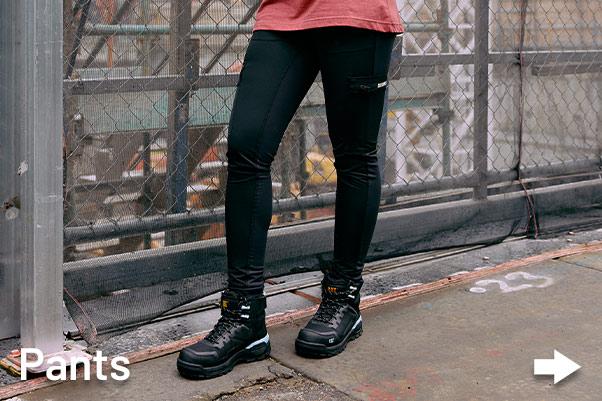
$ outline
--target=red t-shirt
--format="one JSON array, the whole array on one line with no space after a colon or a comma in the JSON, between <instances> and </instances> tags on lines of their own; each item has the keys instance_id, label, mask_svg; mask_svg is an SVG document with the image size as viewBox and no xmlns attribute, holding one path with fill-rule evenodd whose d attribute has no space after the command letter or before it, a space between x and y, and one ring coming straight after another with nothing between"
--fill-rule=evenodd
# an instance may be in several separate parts
<instances>
[{"instance_id":1,"label":"red t-shirt","mask_svg":"<svg viewBox=\"0 0 602 401\"><path fill-rule=\"evenodd\" d=\"M262 0L256 15L256 20L253 30L263 29L270 30L297 30L329 26L349 26L387 32L402 33L404 29L400 17L395 0Z\"/></svg>"}]
</instances>

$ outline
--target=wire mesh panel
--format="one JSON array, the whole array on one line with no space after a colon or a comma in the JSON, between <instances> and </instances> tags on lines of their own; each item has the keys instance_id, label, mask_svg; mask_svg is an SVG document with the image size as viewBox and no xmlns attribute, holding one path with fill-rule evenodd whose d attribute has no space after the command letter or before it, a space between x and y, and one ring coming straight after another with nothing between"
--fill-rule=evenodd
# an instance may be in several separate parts
<instances>
[{"instance_id":1,"label":"wire mesh panel","mask_svg":"<svg viewBox=\"0 0 602 401\"><path fill-rule=\"evenodd\" d=\"M96 342L105 334L132 327L224 287L226 266L224 213L227 161L228 120L259 0L68 0L64 1L64 70L65 300L85 340ZM600 154L600 34L602 5L587 1L469 0L419 0L397 2L406 31L396 39L389 75L388 100L379 140L383 211L398 210L442 196L470 197L473 191L487 195L487 185L531 177L598 170ZM266 257L266 276L321 269L332 250L331 231L305 222L333 221L337 177L325 113L323 90L319 77L309 90L288 127L272 167L273 233ZM469 226L483 211L452 222L440 221L441 235L425 234L404 242L411 228L398 227L394 239L376 236L369 255L370 260L436 247L499 239L511 234L525 221L524 210L519 207L500 227L460 236L457 225Z\"/></svg>"},{"instance_id":2,"label":"wire mesh panel","mask_svg":"<svg viewBox=\"0 0 602 401\"><path fill-rule=\"evenodd\" d=\"M564 2L556 1L497 1L492 4L493 14L492 31L494 51L510 51L519 49L522 55L516 64L505 66L495 66L492 79L495 95L492 103L493 115L493 128L506 146L513 150L513 163L520 163L522 167L536 167L599 159L599 153L600 62L590 59L587 54L600 48L600 38L595 35L602 23L601 5L595 2L573 1ZM500 105L500 109L494 109L496 104Z\"/></svg>"},{"instance_id":3,"label":"wire mesh panel","mask_svg":"<svg viewBox=\"0 0 602 401\"><path fill-rule=\"evenodd\" d=\"M405 67L403 62L399 65L401 79L393 82L392 98L399 104L393 103L388 107L394 118L389 125L392 132L390 148L396 174L390 180L407 183L439 179L443 177L464 174L472 171L471 152L472 147L473 95L473 78L472 65L454 65L448 62L438 62L431 64L425 57L423 66ZM438 55L470 54L474 49L474 8L470 1L447 2L431 1L401 2L400 9L402 20L406 21L407 29L403 36L403 53L415 57L420 65L420 56L427 55L431 56Z\"/></svg>"}]
</instances>

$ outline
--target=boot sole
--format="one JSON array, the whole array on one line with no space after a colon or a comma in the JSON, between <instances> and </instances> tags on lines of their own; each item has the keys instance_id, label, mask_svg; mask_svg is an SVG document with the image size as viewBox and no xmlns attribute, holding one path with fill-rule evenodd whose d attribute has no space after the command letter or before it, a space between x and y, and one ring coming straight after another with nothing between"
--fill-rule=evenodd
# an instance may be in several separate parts
<instances>
[{"instance_id":1,"label":"boot sole","mask_svg":"<svg viewBox=\"0 0 602 401\"><path fill-rule=\"evenodd\" d=\"M228 373L233 370L234 366L240 363L246 363L263 360L269 357L271 350L271 346L268 338L268 342L263 342L249 349L245 348L235 353L227 360L220 364L212 366L205 366L177 359L177 369L182 377L195 380L204 379L209 379L221 376Z\"/></svg>"},{"instance_id":2,"label":"boot sole","mask_svg":"<svg viewBox=\"0 0 602 401\"><path fill-rule=\"evenodd\" d=\"M363 332L363 323L361 320L358 325L352 330L348 334L340 343L329 346L326 346L322 344L308 342L297 339L295 342L295 347L296 353L300 356L308 358L328 358L339 354L345 350L348 342L352 341L360 337Z\"/></svg>"}]
</instances>

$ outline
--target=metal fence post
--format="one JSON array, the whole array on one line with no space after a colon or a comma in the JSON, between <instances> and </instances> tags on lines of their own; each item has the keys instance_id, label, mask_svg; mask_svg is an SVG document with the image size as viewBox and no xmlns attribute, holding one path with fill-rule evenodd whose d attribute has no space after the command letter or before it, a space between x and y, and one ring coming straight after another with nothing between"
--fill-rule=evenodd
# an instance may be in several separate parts
<instances>
[{"instance_id":1,"label":"metal fence post","mask_svg":"<svg viewBox=\"0 0 602 401\"><path fill-rule=\"evenodd\" d=\"M167 135L168 149L167 189L168 213L181 213L186 211L188 178L187 173L188 133L190 88L184 88L169 92L168 107L169 114ZM188 58L192 56L190 47L191 17L191 0L171 0L170 7L170 51L169 70L170 74L186 75L188 65L190 64ZM169 231L166 235L166 245L181 242L181 236Z\"/></svg>"},{"instance_id":2,"label":"metal fence post","mask_svg":"<svg viewBox=\"0 0 602 401\"><path fill-rule=\"evenodd\" d=\"M144 182L142 186L142 196L141 203L143 210L143 215L148 216L152 214L151 209L153 205L151 183L153 171L152 166L152 153L151 149L152 143L152 135L149 131L145 131L142 135L142 157ZM141 53L140 57L142 66L143 76L149 76L152 71L150 63L150 56L152 48L151 39L148 35L144 35L140 38L141 44ZM141 23L145 25L150 25L152 21L151 12L151 5L150 0L142 0L140 4L140 14L139 18ZM150 249L152 244L151 233L146 232L143 239L144 249Z\"/></svg>"},{"instance_id":3,"label":"metal fence post","mask_svg":"<svg viewBox=\"0 0 602 401\"><path fill-rule=\"evenodd\" d=\"M37 347L45 353L62 351L63 339L62 296L63 288L62 255L63 249L62 142L62 73L63 69L62 32L62 0L31 0L27 1L0 1L0 79L2 126L1 134L2 152L0 156L2 201L12 203L5 207L0 218L3 239L0 243L0 287L9 291L8 300L5 294L0 295L2 302L0 336L21 334L21 347ZM20 304L20 328L16 331L14 312L17 298ZM12 326L5 330L4 322L7 317ZM20 287L20 297L13 296Z\"/></svg>"},{"instance_id":4,"label":"metal fence post","mask_svg":"<svg viewBox=\"0 0 602 401\"><path fill-rule=\"evenodd\" d=\"M475 8L475 56L474 79L474 107L475 111L473 131L473 168L476 179L476 183L473 194L473 198L478 200L486 199L487 195L488 144L488 83L489 43L489 0L477 0Z\"/></svg>"},{"instance_id":5,"label":"metal fence post","mask_svg":"<svg viewBox=\"0 0 602 401\"><path fill-rule=\"evenodd\" d=\"M442 164L443 176L452 176L452 170L451 166L452 156L452 143L451 120L452 113L450 101L451 91L451 77L450 66L446 64L438 67L438 70L445 88L446 94L445 98L441 101L441 106L436 112L441 126L442 138ZM437 35L441 43L441 47L440 51L443 53L449 53L451 32L449 26L449 7L448 0L441 0L437 16L438 23L440 24Z\"/></svg>"}]
</instances>

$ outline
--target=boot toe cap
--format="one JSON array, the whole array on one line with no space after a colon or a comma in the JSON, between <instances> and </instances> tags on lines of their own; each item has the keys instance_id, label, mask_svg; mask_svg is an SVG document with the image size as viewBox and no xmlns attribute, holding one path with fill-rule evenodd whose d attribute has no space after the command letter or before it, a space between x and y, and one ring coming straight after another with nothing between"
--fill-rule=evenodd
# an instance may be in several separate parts
<instances>
[{"instance_id":1,"label":"boot toe cap","mask_svg":"<svg viewBox=\"0 0 602 401\"><path fill-rule=\"evenodd\" d=\"M337 333L333 330L328 330L310 327L306 327L298 333L297 340L308 343L318 344L322 344L327 345L331 343L332 339L336 339Z\"/></svg>"},{"instance_id":2,"label":"boot toe cap","mask_svg":"<svg viewBox=\"0 0 602 401\"><path fill-rule=\"evenodd\" d=\"M218 355L215 350L207 349L204 347L188 347L181 350L178 357L178 360L184 362L194 364L199 364L203 365L215 360Z\"/></svg>"}]
</instances>

